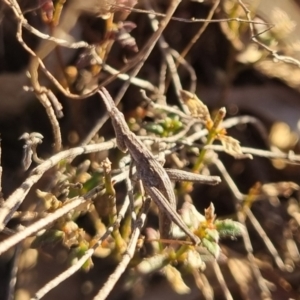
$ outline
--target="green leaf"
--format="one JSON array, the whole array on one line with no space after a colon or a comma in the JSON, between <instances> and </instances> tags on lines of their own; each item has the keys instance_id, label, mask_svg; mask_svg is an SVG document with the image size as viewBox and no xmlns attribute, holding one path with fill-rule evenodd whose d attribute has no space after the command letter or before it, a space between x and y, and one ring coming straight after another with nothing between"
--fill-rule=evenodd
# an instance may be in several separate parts
<instances>
[{"instance_id":1,"label":"green leaf","mask_svg":"<svg viewBox=\"0 0 300 300\"><path fill-rule=\"evenodd\" d=\"M205 229L205 238L209 239L211 241L217 242L218 244L219 238L219 232L215 229L207 229L209 228Z\"/></svg>"},{"instance_id":2,"label":"green leaf","mask_svg":"<svg viewBox=\"0 0 300 300\"><path fill-rule=\"evenodd\" d=\"M100 173L95 172L90 179L87 180L83 185L82 193L87 193L85 192L89 191L96 186L99 185L99 181L100 183L103 177L103 174L98 174ZM76 191L77 193L79 192L77 191Z\"/></svg>"},{"instance_id":3,"label":"green leaf","mask_svg":"<svg viewBox=\"0 0 300 300\"><path fill-rule=\"evenodd\" d=\"M145 258L142 262L137 265L136 269L140 274L144 274L145 275L151 273L160 269L166 265L169 261L168 257L168 253L163 253L165 254L160 254L147 258Z\"/></svg>"},{"instance_id":4,"label":"green leaf","mask_svg":"<svg viewBox=\"0 0 300 300\"><path fill-rule=\"evenodd\" d=\"M58 230L54 229L49 229L51 230L48 230L44 233L43 234L36 237L31 244L32 249L33 248L37 248L52 244L53 245L57 243L62 241L65 235L63 231Z\"/></svg>"},{"instance_id":5,"label":"green leaf","mask_svg":"<svg viewBox=\"0 0 300 300\"><path fill-rule=\"evenodd\" d=\"M179 120L178 116L174 116L165 118L161 124L165 130L169 133L174 133L181 129L183 125L181 121Z\"/></svg>"},{"instance_id":6,"label":"green leaf","mask_svg":"<svg viewBox=\"0 0 300 300\"><path fill-rule=\"evenodd\" d=\"M165 132L165 130L162 125L160 125L153 123L149 123L145 126L147 131L151 132L160 136L163 136L164 132Z\"/></svg>"},{"instance_id":7,"label":"green leaf","mask_svg":"<svg viewBox=\"0 0 300 300\"><path fill-rule=\"evenodd\" d=\"M82 240L76 248L72 249L71 253L69 258L72 265L74 265L82 256L86 254L86 253L89 249L89 242ZM82 268L84 271L88 271L93 267L93 263L91 258L89 258L82 266Z\"/></svg>"},{"instance_id":8,"label":"green leaf","mask_svg":"<svg viewBox=\"0 0 300 300\"><path fill-rule=\"evenodd\" d=\"M216 258L218 258L220 253L220 249L219 245L215 242L211 241L206 238L203 238L202 241L203 246Z\"/></svg>"},{"instance_id":9,"label":"green leaf","mask_svg":"<svg viewBox=\"0 0 300 300\"><path fill-rule=\"evenodd\" d=\"M241 149L239 141L229 136L223 135L219 138L224 148L224 151L234 157L238 157L243 155L242 149Z\"/></svg>"},{"instance_id":10,"label":"green leaf","mask_svg":"<svg viewBox=\"0 0 300 300\"><path fill-rule=\"evenodd\" d=\"M217 220L214 225L215 225L216 229L219 233L220 237L227 237L229 236L234 237L239 236L241 235L243 230L244 230L244 226L241 223L233 221L234 220L228 219L224 219L226 220Z\"/></svg>"}]
</instances>

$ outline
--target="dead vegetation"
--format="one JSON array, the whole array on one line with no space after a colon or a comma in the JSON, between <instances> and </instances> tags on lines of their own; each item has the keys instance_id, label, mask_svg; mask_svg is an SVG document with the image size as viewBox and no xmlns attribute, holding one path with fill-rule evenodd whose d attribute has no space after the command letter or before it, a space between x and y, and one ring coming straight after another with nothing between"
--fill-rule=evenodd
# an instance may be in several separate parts
<instances>
[{"instance_id":1,"label":"dead vegetation","mask_svg":"<svg viewBox=\"0 0 300 300\"><path fill-rule=\"evenodd\" d=\"M294 1L266 1L262 4L239 0L213 1L167 0L66 0L0 0L0 100L1 163L0 244L1 299L147 299L169 297L178 299L299 299L299 223L299 103L298 85L299 61L298 18L300 9ZM116 140L99 93L104 87L109 91L119 109L123 112L134 139L142 141L140 166L132 151L122 155L119 135ZM158 199L151 189L158 187L145 179L150 171L141 172L144 158L153 159L150 169L162 163L173 186L177 201L174 208L168 195ZM177 216L176 210L192 234L187 236L176 225L168 239L161 239L161 212ZM194 246L193 235L202 242ZM156 206L164 199L171 203ZM221 177L221 183L211 186L203 183L217 183Z\"/></svg>"}]
</instances>

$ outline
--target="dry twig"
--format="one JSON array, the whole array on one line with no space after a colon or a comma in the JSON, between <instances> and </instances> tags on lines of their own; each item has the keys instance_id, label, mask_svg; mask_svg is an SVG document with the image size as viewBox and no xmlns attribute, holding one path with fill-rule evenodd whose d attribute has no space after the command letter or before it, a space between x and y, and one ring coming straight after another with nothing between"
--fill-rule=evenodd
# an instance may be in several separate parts
<instances>
[{"instance_id":1,"label":"dry twig","mask_svg":"<svg viewBox=\"0 0 300 300\"><path fill-rule=\"evenodd\" d=\"M295 65L299 67L300 67L300 61L292 57L278 54L279 53L275 50L274 50L258 40L257 38L257 34L255 32L254 24L252 23L251 12L243 2L242 0L238 0L238 2L244 11L247 19L249 22L249 26L251 34L251 40L258 45L264 49L270 54L272 55L275 60L282 61L289 64Z\"/></svg>"},{"instance_id":2,"label":"dry twig","mask_svg":"<svg viewBox=\"0 0 300 300\"><path fill-rule=\"evenodd\" d=\"M46 160L36 168L32 170L31 175L22 183L20 187L15 190L6 200L2 205L0 211L0 231L2 231L11 218L13 214L18 208L22 203L25 197L34 184L40 179L45 172L58 163L63 159L72 158L82 154L87 153L97 152L110 149L115 147L115 141L111 141L105 143L89 145L84 147L78 147L71 149L63 151L57 154Z\"/></svg>"}]
</instances>

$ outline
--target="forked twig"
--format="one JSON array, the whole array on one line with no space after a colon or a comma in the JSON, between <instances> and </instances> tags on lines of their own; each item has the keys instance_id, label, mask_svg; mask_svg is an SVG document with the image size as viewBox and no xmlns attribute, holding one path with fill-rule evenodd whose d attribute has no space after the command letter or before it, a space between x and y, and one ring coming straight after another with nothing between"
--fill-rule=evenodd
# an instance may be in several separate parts
<instances>
[{"instance_id":1,"label":"forked twig","mask_svg":"<svg viewBox=\"0 0 300 300\"><path fill-rule=\"evenodd\" d=\"M79 209L81 206L84 207L88 204L88 200L105 191L101 186L97 186L92 189L83 196L74 199L70 199L67 203L53 212L48 214L41 219L33 223L29 226L25 228L21 231L9 237L0 243L0 255L21 241L43 229L54 222L58 219L67 214L74 209ZM122 173L114 177L114 182L119 182L124 180L128 175L127 171L126 173Z\"/></svg>"},{"instance_id":2,"label":"forked twig","mask_svg":"<svg viewBox=\"0 0 300 300\"><path fill-rule=\"evenodd\" d=\"M292 57L278 54L279 53L275 50L274 50L258 40L255 33L254 24L252 23L251 12L243 2L242 0L237 0L244 11L247 19L249 22L249 26L251 34L251 40L271 54L276 60L280 61L300 67L300 61Z\"/></svg>"},{"instance_id":3,"label":"forked twig","mask_svg":"<svg viewBox=\"0 0 300 300\"><path fill-rule=\"evenodd\" d=\"M45 172L58 163L62 160L68 158L72 158L82 154L87 153L98 152L116 147L115 141L113 140L108 142L97 144L90 145L82 147L78 147L63 151L53 156L32 170L31 175L22 183L20 187L15 190L0 207L0 231L2 231L11 218L13 214L18 208L22 203L25 197L34 184L40 179Z\"/></svg>"},{"instance_id":4,"label":"forked twig","mask_svg":"<svg viewBox=\"0 0 300 300\"><path fill-rule=\"evenodd\" d=\"M60 150L61 148L61 136L59 122L58 124L57 118L46 93L42 93L40 94L36 94L37 97L40 102L44 107L48 116L49 120L51 124L54 136L55 146L55 150L56 152ZM18 22L17 28L16 35L18 41L22 46L32 57L36 57L36 55L34 51L24 42L22 35L22 26L23 22L27 22L24 17L18 4L15 0L4 0L4 2L10 6L15 14L16 17Z\"/></svg>"},{"instance_id":5,"label":"forked twig","mask_svg":"<svg viewBox=\"0 0 300 300\"><path fill-rule=\"evenodd\" d=\"M124 217L129 205L129 197L126 197L122 206L118 214L116 221L112 225L108 227L106 232L99 238L98 238L96 243L94 244L92 248L87 251L81 258L76 261L76 263L50 281L44 286L36 292L35 296L31 299L37 300L43 297L49 292L71 276L81 268L84 264L93 254L98 247L101 246L102 242L112 233L114 229L118 227L121 221Z\"/></svg>"},{"instance_id":6,"label":"forked twig","mask_svg":"<svg viewBox=\"0 0 300 300\"><path fill-rule=\"evenodd\" d=\"M260 225L255 217L250 210L246 207L244 207L242 212L242 207L240 202L244 200L246 196L241 194L234 182L228 173L222 162L219 160L215 160L215 163L233 193L235 196L235 198L240 201L236 205L238 221L246 227L244 214L246 214L251 222L258 233L262 238L266 246L270 252L274 259L277 265L281 270L285 270L286 268L276 249ZM253 254L253 250L248 232L249 231L242 231L243 238L245 247L248 253L248 258L253 272L256 278L261 289L266 295L271 296L270 292L263 278L257 265Z\"/></svg>"},{"instance_id":7,"label":"forked twig","mask_svg":"<svg viewBox=\"0 0 300 300\"><path fill-rule=\"evenodd\" d=\"M172 0L170 4L167 12L165 18L161 21L160 26L157 31L155 31L144 47L138 55L132 62L137 64L131 73L130 77L123 85L119 92L115 98L116 106L120 102L128 88L131 82L131 78L136 77L155 46L159 38L169 22L171 18L178 6L181 0ZM88 143L92 139L107 120L109 115L106 115L100 119L91 131L86 137L82 143L83 146ZM126 68L120 70L125 72ZM108 82L102 84L102 86L106 86L104 85Z\"/></svg>"},{"instance_id":8,"label":"forked twig","mask_svg":"<svg viewBox=\"0 0 300 300\"><path fill-rule=\"evenodd\" d=\"M14 235L6 239L0 243L0 255L6 251L26 238L36 233L61 217L69 213L73 209L75 209L86 203L86 198L80 197L68 203L61 208L57 209L53 214L50 214L29 226L22 231L17 233ZM93 192L100 192L97 190L93 190Z\"/></svg>"},{"instance_id":9,"label":"forked twig","mask_svg":"<svg viewBox=\"0 0 300 300\"><path fill-rule=\"evenodd\" d=\"M185 58L188 53L195 44L200 38L203 33L209 24L211 23L212 19L213 16L220 3L220 0L216 0L210 10L205 22L203 24L199 29L198 31L193 37L188 44L180 54L180 57ZM178 68L179 63L178 61L177 66Z\"/></svg>"},{"instance_id":10,"label":"forked twig","mask_svg":"<svg viewBox=\"0 0 300 300\"><path fill-rule=\"evenodd\" d=\"M105 299L109 294L122 274L123 274L127 267L134 254L136 247L137 242L140 235L141 230L144 225L145 219L150 206L151 200L150 198L147 198L134 225L134 229L127 249L123 256L122 260L119 264L115 271L109 277L107 281L101 289L94 298L94 300L101 300Z\"/></svg>"},{"instance_id":11,"label":"forked twig","mask_svg":"<svg viewBox=\"0 0 300 300\"><path fill-rule=\"evenodd\" d=\"M187 114L188 114L188 110L186 106L184 104L181 98L180 94L180 90L182 90L182 85L177 70L176 65L172 56L169 50L170 48L168 44L165 40L162 34L159 38L158 43L163 54L171 75L175 89L175 92L182 110ZM148 14L148 18L150 19L151 25L153 30L156 31L158 30L158 21L155 17L155 15ZM149 1L147 0L145 3L146 7L149 11L153 10L151 5Z\"/></svg>"}]
</instances>

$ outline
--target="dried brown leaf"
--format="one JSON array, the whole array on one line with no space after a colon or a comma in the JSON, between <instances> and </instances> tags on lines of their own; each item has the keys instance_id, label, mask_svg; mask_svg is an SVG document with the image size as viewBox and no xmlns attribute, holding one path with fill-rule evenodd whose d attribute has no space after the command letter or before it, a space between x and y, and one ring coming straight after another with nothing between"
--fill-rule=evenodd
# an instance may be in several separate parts
<instances>
[{"instance_id":1,"label":"dried brown leaf","mask_svg":"<svg viewBox=\"0 0 300 300\"><path fill-rule=\"evenodd\" d=\"M237 140L229 136L223 135L219 138L224 148L224 151L229 154L235 157L245 156L244 155L240 146L240 142Z\"/></svg>"},{"instance_id":2,"label":"dried brown leaf","mask_svg":"<svg viewBox=\"0 0 300 300\"><path fill-rule=\"evenodd\" d=\"M271 183L265 184L262 186L262 190L264 194L270 197L274 197L281 196L289 197L293 192L299 190L299 185L293 182L279 182L275 183Z\"/></svg>"},{"instance_id":3,"label":"dried brown leaf","mask_svg":"<svg viewBox=\"0 0 300 300\"><path fill-rule=\"evenodd\" d=\"M193 117L198 118L204 121L204 122L211 121L211 117L208 109L206 105L194 94L190 92L183 90L180 91L180 92L182 100L187 106L190 112Z\"/></svg>"}]
</instances>

